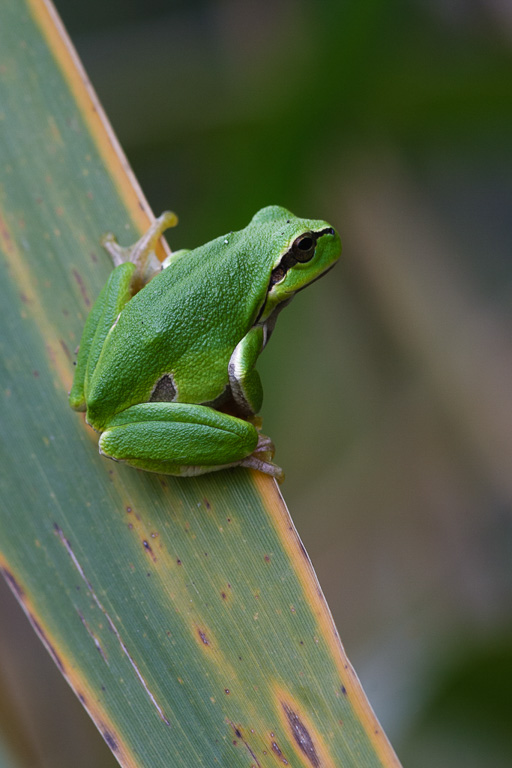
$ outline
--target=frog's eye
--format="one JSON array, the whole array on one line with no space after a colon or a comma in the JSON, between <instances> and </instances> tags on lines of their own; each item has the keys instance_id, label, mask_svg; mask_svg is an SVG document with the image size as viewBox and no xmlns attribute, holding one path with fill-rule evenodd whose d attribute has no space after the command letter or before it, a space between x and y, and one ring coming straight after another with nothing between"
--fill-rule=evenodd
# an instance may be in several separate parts
<instances>
[{"instance_id":1,"label":"frog's eye","mask_svg":"<svg viewBox=\"0 0 512 768\"><path fill-rule=\"evenodd\" d=\"M302 263L310 261L314 256L316 245L316 239L312 233L305 233L297 238L292 245L291 252L296 260L297 261Z\"/></svg>"}]
</instances>

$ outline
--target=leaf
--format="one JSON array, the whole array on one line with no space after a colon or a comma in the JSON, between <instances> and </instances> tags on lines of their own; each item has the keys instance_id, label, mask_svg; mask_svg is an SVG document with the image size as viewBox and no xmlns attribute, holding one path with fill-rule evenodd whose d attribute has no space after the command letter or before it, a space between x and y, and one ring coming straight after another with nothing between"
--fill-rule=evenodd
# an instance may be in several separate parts
<instances>
[{"instance_id":1,"label":"leaf","mask_svg":"<svg viewBox=\"0 0 512 768\"><path fill-rule=\"evenodd\" d=\"M195 479L177 479L138 472L99 457L96 436L67 405L73 356L86 317L111 268L99 245L101 234L112 229L124 244L134 241L152 217L50 4L36 0L5 0L0 35L1 168L3 181L0 189L1 303L2 454L0 532L0 563L4 576L55 661L122 766L308 766L397 766L397 761L346 658L310 562L273 479L245 470L230 470Z\"/></svg>"}]
</instances>

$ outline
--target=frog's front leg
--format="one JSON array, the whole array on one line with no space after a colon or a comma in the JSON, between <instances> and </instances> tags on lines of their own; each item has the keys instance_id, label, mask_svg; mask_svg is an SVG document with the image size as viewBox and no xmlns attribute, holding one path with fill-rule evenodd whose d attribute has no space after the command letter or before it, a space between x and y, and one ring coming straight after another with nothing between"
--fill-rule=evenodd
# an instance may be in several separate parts
<instances>
[{"instance_id":1,"label":"frog's front leg","mask_svg":"<svg viewBox=\"0 0 512 768\"><path fill-rule=\"evenodd\" d=\"M244 417L250 417L259 412L263 398L263 392L260 377L254 366L264 346L265 336L263 326L254 326L239 343L235 348L231 356L228 367L229 382L232 395L240 413Z\"/></svg>"},{"instance_id":2,"label":"frog's front leg","mask_svg":"<svg viewBox=\"0 0 512 768\"><path fill-rule=\"evenodd\" d=\"M151 402L133 406L118 414L111 420L99 440L100 453L118 461L123 461L132 466L148 471L181 476L197 475L237 465L251 466L279 478L282 470L257 455L266 448L253 425L241 419L214 410L206 406L181 403Z\"/></svg>"}]
</instances>

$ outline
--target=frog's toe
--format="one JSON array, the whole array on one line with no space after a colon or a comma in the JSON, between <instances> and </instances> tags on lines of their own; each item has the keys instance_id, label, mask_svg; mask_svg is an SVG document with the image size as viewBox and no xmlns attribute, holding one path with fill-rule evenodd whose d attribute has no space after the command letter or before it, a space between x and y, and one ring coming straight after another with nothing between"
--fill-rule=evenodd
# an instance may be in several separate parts
<instances>
[{"instance_id":1,"label":"frog's toe","mask_svg":"<svg viewBox=\"0 0 512 768\"><path fill-rule=\"evenodd\" d=\"M259 434L257 446L253 452L255 454L264 453L269 454L270 459L274 458L275 450L275 446L273 442L270 437L263 435Z\"/></svg>"},{"instance_id":2,"label":"frog's toe","mask_svg":"<svg viewBox=\"0 0 512 768\"><path fill-rule=\"evenodd\" d=\"M283 469L271 461L264 460L256 455L257 451L255 452L241 461L240 466L257 470L274 478L280 483L284 481L285 475Z\"/></svg>"},{"instance_id":3,"label":"frog's toe","mask_svg":"<svg viewBox=\"0 0 512 768\"><path fill-rule=\"evenodd\" d=\"M111 231L102 236L100 243L103 248L107 251L111 258L115 267L116 267L130 260L129 258L131 249L120 246L115 236Z\"/></svg>"}]
</instances>

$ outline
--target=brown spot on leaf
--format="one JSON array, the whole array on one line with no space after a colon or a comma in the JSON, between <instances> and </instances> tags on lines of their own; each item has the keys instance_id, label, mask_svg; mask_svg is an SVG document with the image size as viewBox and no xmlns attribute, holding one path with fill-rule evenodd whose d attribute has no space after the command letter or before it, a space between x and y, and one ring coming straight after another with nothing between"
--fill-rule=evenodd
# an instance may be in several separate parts
<instances>
[{"instance_id":1,"label":"brown spot on leaf","mask_svg":"<svg viewBox=\"0 0 512 768\"><path fill-rule=\"evenodd\" d=\"M272 749L276 755L280 758L280 760L283 764L287 765L289 764L288 760L286 760L283 754L276 741L272 741L271 744ZM274 734L271 734L271 738L274 738Z\"/></svg>"},{"instance_id":2,"label":"brown spot on leaf","mask_svg":"<svg viewBox=\"0 0 512 768\"><path fill-rule=\"evenodd\" d=\"M155 556L151 546L148 541L144 539L143 541L143 545L146 550L150 555L153 561L156 562L157 560L156 556Z\"/></svg>"},{"instance_id":3,"label":"brown spot on leaf","mask_svg":"<svg viewBox=\"0 0 512 768\"><path fill-rule=\"evenodd\" d=\"M283 701L282 706L288 721L294 739L300 749L314 768L320 768L320 761L314 743L308 730L297 714Z\"/></svg>"},{"instance_id":4,"label":"brown spot on leaf","mask_svg":"<svg viewBox=\"0 0 512 768\"><path fill-rule=\"evenodd\" d=\"M264 558L265 562L270 562L270 558L271 559L269 555L265 555Z\"/></svg>"},{"instance_id":5,"label":"brown spot on leaf","mask_svg":"<svg viewBox=\"0 0 512 768\"><path fill-rule=\"evenodd\" d=\"M59 342L62 349L64 353L68 360L72 360L72 356L70 351L64 340L60 339ZM66 310L63 310L64 313L66 313Z\"/></svg>"},{"instance_id":6,"label":"brown spot on leaf","mask_svg":"<svg viewBox=\"0 0 512 768\"><path fill-rule=\"evenodd\" d=\"M299 544L302 554L306 559L309 563L309 556L305 547L301 540L299 538Z\"/></svg>"},{"instance_id":7,"label":"brown spot on leaf","mask_svg":"<svg viewBox=\"0 0 512 768\"><path fill-rule=\"evenodd\" d=\"M256 756L256 755L246 739L243 736L241 729L235 725L232 721L228 721L232 728L237 738L241 740L248 752L254 762L251 764L250 768L261 768L261 764ZM233 740L233 743L236 747L237 741ZM254 729L251 729L251 733L254 733Z\"/></svg>"},{"instance_id":8,"label":"brown spot on leaf","mask_svg":"<svg viewBox=\"0 0 512 768\"><path fill-rule=\"evenodd\" d=\"M103 730L102 734L105 741L109 747L113 752L117 751L118 747L117 741L111 732L107 730Z\"/></svg>"},{"instance_id":9,"label":"brown spot on leaf","mask_svg":"<svg viewBox=\"0 0 512 768\"><path fill-rule=\"evenodd\" d=\"M87 293L84 282L81 276L77 270L73 268L72 273L74 278L78 285L80 289L81 294L86 307L90 307L91 302Z\"/></svg>"},{"instance_id":10,"label":"brown spot on leaf","mask_svg":"<svg viewBox=\"0 0 512 768\"><path fill-rule=\"evenodd\" d=\"M3 566L0 570L4 578L13 592L21 602L24 598L25 594L22 587L14 576L11 571L4 567Z\"/></svg>"},{"instance_id":11,"label":"brown spot on leaf","mask_svg":"<svg viewBox=\"0 0 512 768\"><path fill-rule=\"evenodd\" d=\"M210 645L208 638L205 632L200 629L198 629L198 633L201 640L204 645Z\"/></svg>"}]
</instances>

